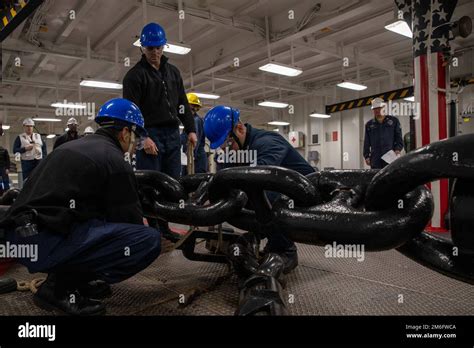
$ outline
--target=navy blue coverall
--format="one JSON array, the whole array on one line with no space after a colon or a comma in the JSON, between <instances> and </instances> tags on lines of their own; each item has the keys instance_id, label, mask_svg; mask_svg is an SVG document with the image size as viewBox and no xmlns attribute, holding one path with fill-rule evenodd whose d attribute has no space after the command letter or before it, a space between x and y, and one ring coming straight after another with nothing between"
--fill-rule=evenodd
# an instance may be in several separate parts
<instances>
[{"instance_id":1,"label":"navy blue coverall","mask_svg":"<svg viewBox=\"0 0 474 348\"><path fill-rule=\"evenodd\" d=\"M246 140L242 147L246 150L255 150L257 158L257 165L272 165L287 168L296 171L305 176L315 171L293 146L282 136L276 132L263 130L254 128L249 124L245 124L247 131ZM268 242L267 247L269 251L278 253L283 252L295 247L293 242L286 237L284 231L280 230L272 233L268 238ZM273 192L266 192L270 202L274 202L280 195Z\"/></svg>"},{"instance_id":2,"label":"navy blue coverall","mask_svg":"<svg viewBox=\"0 0 474 348\"><path fill-rule=\"evenodd\" d=\"M161 236L157 229L143 225L143 217L134 173L129 163L125 162L120 144L110 130L99 129L95 134L61 145L39 164L25 184L18 197L6 214L0 225L6 233L6 239L13 244L27 244L38 245L38 260L24 259L17 260L27 267L31 273L40 272L48 273L65 272L69 274L91 274L93 279L100 279L110 283L123 281L145 268L159 256L161 249ZM15 232L19 220L24 213L33 209L37 211L36 223L39 233L25 237Z\"/></svg>"},{"instance_id":3,"label":"navy blue coverall","mask_svg":"<svg viewBox=\"0 0 474 348\"><path fill-rule=\"evenodd\" d=\"M365 134L363 154L365 159L369 158L371 167L373 169L381 169L388 165L381 157L390 150L399 151L403 150L403 143L401 127L398 118L391 116L385 116L383 122L379 123L375 118L368 121L365 126Z\"/></svg>"},{"instance_id":4,"label":"navy blue coverall","mask_svg":"<svg viewBox=\"0 0 474 348\"><path fill-rule=\"evenodd\" d=\"M197 114L194 114L195 128L196 128L197 144L196 148L194 150L194 157L195 173L204 173L208 172L208 163L207 156L205 150L204 120ZM187 135L183 132L181 135L181 144L183 148L183 152L187 155ZM187 167L183 165L183 170L182 175L187 175Z\"/></svg>"}]
</instances>

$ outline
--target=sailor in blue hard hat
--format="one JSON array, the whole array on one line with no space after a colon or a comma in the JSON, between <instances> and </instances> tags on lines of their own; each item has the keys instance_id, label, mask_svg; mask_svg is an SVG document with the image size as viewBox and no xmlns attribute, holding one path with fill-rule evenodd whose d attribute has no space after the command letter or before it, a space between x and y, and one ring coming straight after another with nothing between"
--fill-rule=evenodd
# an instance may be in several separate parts
<instances>
[{"instance_id":1,"label":"sailor in blue hard hat","mask_svg":"<svg viewBox=\"0 0 474 348\"><path fill-rule=\"evenodd\" d=\"M133 102L140 108L144 118L144 126L149 133L143 143L143 150L137 151L137 168L160 171L165 173L175 178L179 178L181 171L181 145L179 127L181 122L184 126L184 132L188 140L196 147L197 139L194 119L186 95L181 75L178 68L168 62L168 58L163 53L167 40L165 31L158 23L150 23L143 27L140 37L140 42L142 54L142 59L128 71L123 81L123 97Z\"/></svg>"},{"instance_id":2,"label":"sailor in blue hard hat","mask_svg":"<svg viewBox=\"0 0 474 348\"><path fill-rule=\"evenodd\" d=\"M211 149L215 149L219 148L231 151L237 151L242 150L256 152L256 165L271 165L278 166L294 170L304 175L312 173L315 171L310 165L286 139L277 132L264 130L255 128L247 123L243 123L240 118L240 110L227 106L220 105L213 108L206 115L204 121L204 133L209 140ZM285 236L285 231L275 229L269 237L264 253L276 253L280 255L285 262L283 272L287 273L294 269L298 264L297 250L295 244ZM275 201L279 196L274 193L267 193L267 196L271 202ZM238 165L253 165L242 163L224 163L224 167L230 167ZM250 159L253 156L243 156Z\"/></svg>"},{"instance_id":3,"label":"sailor in blue hard hat","mask_svg":"<svg viewBox=\"0 0 474 348\"><path fill-rule=\"evenodd\" d=\"M38 246L36 259L25 258L17 260L27 267L31 273L47 273L48 277L34 296L34 302L40 307L55 310L72 315L96 315L105 313L105 304L99 301L111 293L110 284L120 282L143 270L157 258L161 250L161 235L159 230L143 225L143 215L134 173L131 165L124 160L124 154L133 152L139 138L147 135L142 115L138 107L127 99L118 98L107 101L100 109L95 119L100 127L94 134L61 145L42 161L33 172L14 203L0 222L0 226L5 230L7 240L13 245L30 244ZM70 301L72 295L75 302Z\"/></svg>"}]
</instances>

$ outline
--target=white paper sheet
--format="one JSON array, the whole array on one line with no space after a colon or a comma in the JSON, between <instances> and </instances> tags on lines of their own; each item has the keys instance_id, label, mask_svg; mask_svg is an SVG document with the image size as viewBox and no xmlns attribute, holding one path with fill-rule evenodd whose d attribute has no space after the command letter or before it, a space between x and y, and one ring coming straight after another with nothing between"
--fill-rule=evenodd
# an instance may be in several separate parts
<instances>
[{"instance_id":1,"label":"white paper sheet","mask_svg":"<svg viewBox=\"0 0 474 348\"><path fill-rule=\"evenodd\" d=\"M389 164L396 160L399 156L392 150L391 150L382 156L382 160Z\"/></svg>"}]
</instances>

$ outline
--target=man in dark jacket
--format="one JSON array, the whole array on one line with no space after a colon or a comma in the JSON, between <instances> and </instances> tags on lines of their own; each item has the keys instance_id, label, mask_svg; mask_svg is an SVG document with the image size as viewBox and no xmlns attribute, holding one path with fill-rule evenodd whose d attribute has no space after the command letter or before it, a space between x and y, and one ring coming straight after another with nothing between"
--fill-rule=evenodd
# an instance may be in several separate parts
<instances>
[{"instance_id":1,"label":"man in dark jacket","mask_svg":"<svg viewBox=\"0 0 474 348\"><path fill-rule=\"evenodd\" d=\"M8 151L4 148L0 146L0 169L2 184L0 187L0 194L1 194L5 191L6 191L10 188L9 183L9 178L8 173L9 175L10 161L10 157Z\"/></svg>"},{"instance_id":2,"label":"man in dark jacket","mask_svg":"<svg viewBox=\"0 0 474 348\"><path fill-rule=\"evenodd\" d=\"M207 155L205 151L205 144L204 123L203 118L200 117L198 113L202 106L201 102L197 95L193 93L188 93L187 96L188 102L192 111L195 123L196 132L197 138L197 144L194 150L194 173L204 173L208 172L208 164ZM183 152L187 155L187 141L184 131L181 135L181 143L183 147ZM187 167L183 166L183 175L187 175Z\"/></svg>"},{"instance_id":3,"label":"man in dark jacket","mask_svg":"<svg viewBox=\"0 0 474 348\"><path fill-rule=\"evenodd\" d=\"M374 118L366 123L365 128L365 134L363 155L367 165L370 165L372 169L381 169L389 164L381 158L392 149L398 156L403 148L403 143L400 123L398 119L392 116L385 115L384 110L385 104L382 98L375 98L372 102L372 109L374 114Z\"/></svg>"},{"instance_id":4,"label":"man in dark jacket","mask_svg":"<svg viewBox=\"0 0 474 348\"><path fill-rule=\"evenodd\" d=\"M70 118L67 123L67 130L64 134L57 138L54 144L53 149L54 150L59 146L69 141L75 140L79 139L78 130L77 132L78 123L76 119L74 118Z\"/></svg>"},{"instance_id":5,"label":"man in dark jacket","mask_svg":"<svg viewBox=\"0 0 474 348\"><path fill-rule=\"evenodd\" d=\"M179 177L181 171L180 150L179 119L183 123L185 132L188 136L188 140L196 146L197 142L193 117L187 101L182 79L179 70L173 65L168 62L168 58L162 54L167 41L165 33L162 27L155 23L150 23L144 27L141 34L140 41L143 51L142 59L125 75L123 82L123 97L138 105L143 114L149 137L144 141L143 150L137 152L137 169L147 169L161 171L175 178Z\"/></svg>"},{"instance_id":6,"label":"man in dark jacket","mask_svg":"<svg viewBox=\"0 0 474 348\"><path fill-rule=\"evenodd\" d=\"M110 292L109 284L122 281L132 276L146 267L157 258L160 252L160 234L158 230L143 225L142 211L132 166L123 158L130 159L135 149L137 138L146 135L142 116L137 106L125 99L112 99L101 107L95 120L101 127L95 134L62 145L41 162L26 184L0 224L5 231L7 241L15 245L34 245L38 246L37 259L23 258L19 260L33 273L40 272L48 273L48 278L39 288L34 298L36 304L44 308L54 308L73 315L84 315L101 314L105 312L105 305L96 299L102 298Z\"/></svg>"},{"instance_id":7,"label":"man in dark jacket","mask_svg":"<svg viewBox=\"0 0 474 348\"><path fill-rule=\"evenodd\" d=\"M243 124L240 120L240 110L225 106L216 106L207 113L204 122L204 129L206 136L211 142L210 149L223 148L227 148L235 151L242 150L253 152L255 156L251 153L246 157L251 161L250 165L271 165L278 166L294 170L303 175L307 175L315 171L310 165L287 140L277 133L254 128L249 124ZM269 237L265 252L277 253L283 257L285 262L284 273L288 273L298 265L297 250L294 242L288 239L285 235L284 231L274 231ZM274 193L267 193L267 196L271 202L278 198L278 194ZM225 167L240 165L243 163L224 163Z\"/></svg>"}]
</instances>

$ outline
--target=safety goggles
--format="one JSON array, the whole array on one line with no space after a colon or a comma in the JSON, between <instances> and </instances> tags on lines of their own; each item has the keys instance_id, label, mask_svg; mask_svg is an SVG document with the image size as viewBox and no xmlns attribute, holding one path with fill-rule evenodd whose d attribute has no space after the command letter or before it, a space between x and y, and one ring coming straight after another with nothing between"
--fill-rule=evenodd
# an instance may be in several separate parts
<instances>
[{"instance_id":1,"label":"safety goggles","mask_svg":"<svg viewBox=\"0 0 474 348\"><path fill-rule=\"evenodd\" d=\"M144 149L144 145L146 138L147 137L139 137L136 133L136 149L139 151Z\"/></svg>"}]
</instances>

